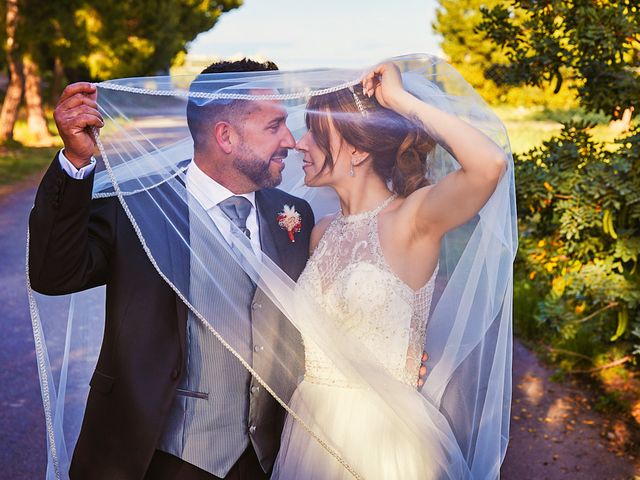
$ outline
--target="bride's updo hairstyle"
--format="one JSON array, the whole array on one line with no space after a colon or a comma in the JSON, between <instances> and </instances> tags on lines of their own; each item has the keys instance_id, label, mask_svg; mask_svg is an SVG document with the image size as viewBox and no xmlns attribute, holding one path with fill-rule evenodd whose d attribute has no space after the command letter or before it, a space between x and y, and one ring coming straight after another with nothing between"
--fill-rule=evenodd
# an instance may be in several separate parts
<instances>
[{"instance_id":1,"label":"bride's updo hairstyle","mask_svg":"<svg viewBox=\"0 0 640 480\"><path fill-rule=\"evenodd\" d=\"M390 185L391 189L400 196L406 197L417 189L428 185L426 156L435 148L435 142L422 128L394 112L381 106L374 97L368 97L363 94L362 86L358 84L351 89L343 89L332 93L312 97L307 104L306 123L308 129L312 131L316 143L325 155L325 161L321 171L334 168L334 160L331 155L330 142L330 123L346 142L358 150L369 154L374 172Z\"/></svg>"}]
</instances>

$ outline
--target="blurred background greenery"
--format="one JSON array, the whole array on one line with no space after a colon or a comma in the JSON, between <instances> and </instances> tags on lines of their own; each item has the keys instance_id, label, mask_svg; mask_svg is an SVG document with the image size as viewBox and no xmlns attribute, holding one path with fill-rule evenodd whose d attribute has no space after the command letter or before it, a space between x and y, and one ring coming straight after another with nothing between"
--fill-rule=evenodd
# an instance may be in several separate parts
<instances>
[{"instance_id":1,"label":"blurred background greenery","mask_svg":"<svg viewBox=\"0 0 640 480\"><path fill-rule=\"evenodd\" d=\"M0 87L4 87L2 109L0 113L0 185L13 183L27 175L40 171L51 160L52 154L61 144L51 120L53 107L66 83L82 80L96 81L111 78L167 73L172 65L185 61L186 45L200 33L211 29L223 13L238 7L242 0L142 0L133 2L116 0L87 1L83 0L6 0L0 2L0 39L4 47L4 55L0 57Z\"/></svg>"},{"instance_id":2,"label":"blurred background greenery","mask_svg":"<svg viewBox=\"0 0 640 480\"><path fill-rule=\"evenodd\" d=\"M495 109L507 127L515 156L520 242L515 271L515 333L534 348L557 370L557 376L574 375L596 384L603 393L597 405L627 413L640 425L640 273L637 265L640 252L640 130L634 116L640 97L640 8L636 0L511 1L483 0L438 0L432 24L423 25L439 36L441 52ZM200 33L212 29L224 14L241 6L242 0L141 0L133 3L114 0L7 0L0 3L0 39L5 47L1 62L3 103L0 115L0 184L11 184L45 167L60 144L51 120L52 108L64 85L74 81L163 73L185 64L187 45Z\"/></svg>"},{"instance_id":3,"label":"blurred background greenery","mask_svg":"<svg viewBox=\"0 0 640 480\"><path fill-rule=\"evenodd\" d=\"M462 73L496 109L508 128L514 151L520 237L520 244L515 267L514 320L515 334L536 348L557 370L557 376L576 375L597 385L603 393L595 404L629 414L640 425L640 382L638 378L640 351L640 277L637 266L640 249L640 130L633 118L640 99L640 6L635 1L532 1L500 2L493 0L442 1L433 27L443 35L443 50Z\"/></svg>"}]
</instances>

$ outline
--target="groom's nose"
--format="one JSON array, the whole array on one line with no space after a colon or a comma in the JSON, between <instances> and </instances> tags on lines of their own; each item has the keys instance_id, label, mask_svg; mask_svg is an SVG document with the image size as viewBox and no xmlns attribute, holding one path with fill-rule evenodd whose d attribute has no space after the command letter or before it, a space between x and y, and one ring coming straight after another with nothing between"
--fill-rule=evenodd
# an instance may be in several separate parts
<instances>
[{"instance_id":1,"label":"groom's nose","mask_svg":"<svg viewBox=\"0 0 640 480\"><path fill-rule=\"evenodd\" d=\"M291 132L287 127L286 129L286 133L280 144L283 148L291 149L295 147L296 143L294 138Z\"/></svg>"}]
</instances>

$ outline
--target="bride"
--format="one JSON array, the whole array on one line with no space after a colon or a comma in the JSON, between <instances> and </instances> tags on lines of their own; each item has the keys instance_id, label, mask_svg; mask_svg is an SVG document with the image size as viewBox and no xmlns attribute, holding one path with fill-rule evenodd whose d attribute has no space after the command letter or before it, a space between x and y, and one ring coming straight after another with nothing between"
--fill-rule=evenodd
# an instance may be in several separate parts
<instances>
[{"instance_id":1,"label":"bride","mask_svg":"<svg viewBox=\"0 0 640 480\"><path fill-rule=\"evenodd\" d=\"M338 194L341 210L320 220L312 230L311 256L297 286L316 300L328 315L337 320L348 338L359 343L407 392L415 425L407 427L400 425L389 406L359 382L347 379L315 343L311 332L302 331L305 348L305 375L291 399L290 406L314 430L322 432L342 458L333 458L292 416L287 417L272 479L331 479L359 477L392 479L457 478L469 476L446 423L438 420L438 412L416 389L427 319L436 282L441 241L446 233L473 218L492 195L506 167L505 152L485 135L462 120L416 98L404 89L400 73L393 63L380 64L363 78L361 85L314 97L308 102L306 114L307 133L297 142L296 149L303 154L304 184L314 187L329 186ZM462 167L435 184L428 185L426 159L437 143L453 155Z\"/></svg>"}]
</instances>

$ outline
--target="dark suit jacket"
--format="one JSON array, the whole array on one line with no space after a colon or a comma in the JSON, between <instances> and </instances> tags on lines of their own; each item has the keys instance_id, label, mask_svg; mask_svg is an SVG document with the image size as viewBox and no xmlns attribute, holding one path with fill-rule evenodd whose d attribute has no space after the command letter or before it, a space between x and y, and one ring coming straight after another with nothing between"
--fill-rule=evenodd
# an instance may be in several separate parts
<instances>
[{"instance_id":1,"label":"dark suit jacket","mask_svg":"<svg viewBox=\"0 0 640 480\"><path fill-rule=\"evenodd\" d=\"M62 170L56 157L41 182L30 217L30 279L33 290L50 295L66 294L106 284L106 313L104 337L89 395L80 435L74 452L70 474L72 478L136 479L143 478L163 429L164 422L174 397L186 357L186 330L187 310L171 288L158 274L145 253L117 197L91 200L93 175L84 180L74 180ZM269 189L255 193L259 216L275 216L284 204L294 204L303 217L303 227L294 244L287 245L287 253L272 259L295 281L306 264L310 234L314 223L313 214L308 204L277 189ZM287 233L276 226L269 231L276 249L289 242ZM261 236L266 233L261 220Z\"/></svg>"}]
</instances>

